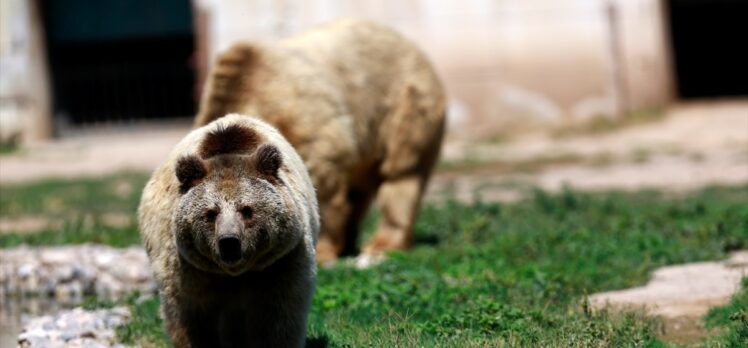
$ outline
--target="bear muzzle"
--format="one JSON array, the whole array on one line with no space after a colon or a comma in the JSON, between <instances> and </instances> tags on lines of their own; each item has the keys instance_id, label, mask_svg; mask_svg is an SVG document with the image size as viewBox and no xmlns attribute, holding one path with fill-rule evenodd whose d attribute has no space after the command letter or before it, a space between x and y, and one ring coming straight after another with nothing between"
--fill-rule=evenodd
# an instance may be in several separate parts
<instances>
[{"instance_id":1,"label":"bear muzzle","mask_svg":"<svg viewBox=\"0 0 748 348\"><path fill-rule=\"evenodd\" d=\"M235 233L228 233L220 236L218 240L218 245L220 260L228 265L233 265L241 259L242 254L241 245L241 241L239 235Z\"/></svg>"},{"instance_id":2,"label":"bear muzzle","mask_svg":"<svg viewBox=\"0 0 748 348\"><path fill-rule=\"evenodd\" d=\"M237 212L233 214L220 214L217 220L216 228L217 236L218 261L227 266L232 266L238 263L242 258L243 251L242 246L241 232L243 229L241 218Z\"/></svg>"}]
</instances>

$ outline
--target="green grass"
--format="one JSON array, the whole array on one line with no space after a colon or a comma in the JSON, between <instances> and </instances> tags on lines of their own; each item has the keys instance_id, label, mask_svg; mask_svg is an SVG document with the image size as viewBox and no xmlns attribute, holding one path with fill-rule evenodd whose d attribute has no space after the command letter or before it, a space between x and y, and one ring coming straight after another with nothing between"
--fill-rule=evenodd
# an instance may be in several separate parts
<instances>
[{"instance_id":1,"label":"green grass","mask_svg":"<svg viewBox=\"0 0 748 348\"><path fill-rule=\"evenodd\" d=\"M101 224L97 222L90 225L83 220L78 219L65 224L62 228L48 228L32 233L8 233L0 234L0 248L5 248L17 246L25 244L35 246L93 243L97 243L109 245L117 247L124 247L139 244L140 240L138 230L133 218L129 226L121 227L114 227Z\"/></svg>"},{"instance_id":2,"label":"green grass","mask_svg":"<svg viewBox=\"0 0 748 348\"><path fill-rule=\"evenodd\" d=\"M162 327L163 323L160 317L157 313L160 305L158 299L152 296L141 296L136 292L131 294L124 299L118 301L102 300L92 297L86 298L82 306L84 309L91 310L102 308L111 308L118 305L130 306L132 317L128 324L117 328L117 335L120 341L127 342L139 347L167 347L167 337Z\"/></svg>"},{"instance_id":3,"label":"green grass","mask_svg":"<svg viewBox=\"0 0 748 348\"><path fill-rule=\"evenodd\" d=\"M0 141L0 156L7 155L15 153L20 150L17 144L17 141L12 140L10 141Z\"/></svg>"},{"instance_id":4,"label":"green grass","mask_svg":"<svg viewBox=\"0 0 748 348\"><path fill-rule=\"evenodd\" d=\"M137 229L136 212L142 189L149 176L145 173L123 173L107 177L64 180L47 180L28 184L0 186L0 216L9 219L32 216L53 221L63 221L56 227L47 227L39 231L4 231L0 236L0 247L9 247L21 244L38 245L76 244L87 242L93 242L119 246L125 246L140 243ZM117 213L130 217L129 222L119 226L107 225L104 216L110 213Z\"/></svg>"},{"instance_id":5,"label":"green grass","mask_svg":"<svg viewBox=\"0 0 748 348\"><path fill-rule=\"evenodd\" d=\"M742 283L742 290L734 296L732 300L728 305L711 309L705 318L707 328L716 328L721 330L721 333L716 336L709 339L705 345L709 347L728 347L733 348L748 347L748 278L743 278Z\"/></svg>"},{"instance_id":6,"label":"green grass","mask_svg":"<svg viewBox=\"0 0 748 348\"><path fill-rule=\"evenodd\" d=\"M415 245L412 251L392 254L388 261L372 269L358 270L341 265L320 271L309 322L308 345L316 347L485 347L489 346L610 347L666 347L658 338L664 327L658 320L638 312L612 312L588 308L586 294L644 284L652 270L663 265L725 257L729 251L748 247L748 185L736 187L715 187L682 196L648 191L632 193L614 192L590 194L568 191L552 194L536 191L527 199L515 204L482 203L464 204L452 201L425 205L415 227ZM25 243L37 245L77 243L93 241L120 246L138 243L135 224L119 228L107 227L99 221L102 214L116 212L134 214L146 176L132 173L96 179L63 181L0 187L0 212L5 216L43 215L65 219L64 227L39 233L0 235L0 248ZM117 332L122 341L129 344L158 347L167 345L158 314L158 300L132 297L122 301L133 309L133 320ZM745 291L721 314L709 314L708 325L723 328L724 333L709 340L723 346L739 346L745 338ZM376 212L365 221L364 237L372 234Z\"/></svg>"},{"instance_id":7,"label":"green grass","mask_svg":"<svg viewBox=\"0 0 748 348\"><path fill-rule=\"evenodd\" d=\"M657 338L663 327L658 320L636 312L613 312L589 309L584 295L595 292L643 284L653 269L661 265L725 257L727 251L745 247L748 240L748 186L733 188L712 188L687 196L667 196L655 192L587 194L566 191L555 195L537 191L532 198L517 204L505 205L492 203L425 205L416 227L416 246L410 253L393 253L388 261L372 269L358 270L343 266L320 270L309 323L308 342L309 346L348 347L485 347L489 346L618 347L659 347L668 346ZM157 316L155 306L149 310L136 306L137 311L146 316L135 320L153 322ZM132 337L140 337L135 328L129 327ZM156 346L165 345L165 341L157 340Z\"/></svg>"},{"instance_id":8,"label":"green grass","mask_svg":"<svg viewBox=\"0 0 748 348\"><path fill-rule=\"evenodd\" d=\"M17 185L0 185L0 214L5 217L14 217L28 215L41 215L51 218L61 217L66 218L84 213L99 214L107 212L131 212L137 207L142 189L148 178L147 174L130 172L99 178L90 178L63 180L55 179Z\"/></svg>"}]
</instances>

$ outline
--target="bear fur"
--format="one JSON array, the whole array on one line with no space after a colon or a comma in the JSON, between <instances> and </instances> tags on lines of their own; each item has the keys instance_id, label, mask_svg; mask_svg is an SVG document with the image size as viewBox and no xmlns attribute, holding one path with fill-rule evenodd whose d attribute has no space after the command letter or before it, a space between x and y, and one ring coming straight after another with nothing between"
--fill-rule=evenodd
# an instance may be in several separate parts
<instances>
[{"instance_id":1,"label":"bear fur","mask_svg":"<svg viewBox=\"0 0 748 348\"><path fill-rule=\"evenodd\" d=\"M139 220L142 237L161 291L161 308L167 331L175 347L302 347L305 339L306 320L313 292L316 273L315 245L320 227L316 197L312 183L302 159L277 130L261 120L249 116L229 115L191 132L173 149L165 163L156 170L144 190L139 210Z\"/></svg>"},{"instance_id":2,"label":"bear fur","mask_svg":"<svg viewBox=\"0 0 748 348\"><path fill-rule=\"evenodd\" d=\"M382 213L375 235L363 248L364 256L380 257L387 250L408 248L412 241L412 229L423 193L439 151L444 130L446 103L443 87L429 61L413 44L391 29L364 20L344 19L324 25L303 34L274 43L242 43L233 46L219 56L209 75L195 124L199 127L232 112L256 115L276 127L303 157L317 190L322 226L317 252L318 262L332 261L340 255L353 253L360 225L373 199L377 197Z\"/></svg>"}]
</instances>

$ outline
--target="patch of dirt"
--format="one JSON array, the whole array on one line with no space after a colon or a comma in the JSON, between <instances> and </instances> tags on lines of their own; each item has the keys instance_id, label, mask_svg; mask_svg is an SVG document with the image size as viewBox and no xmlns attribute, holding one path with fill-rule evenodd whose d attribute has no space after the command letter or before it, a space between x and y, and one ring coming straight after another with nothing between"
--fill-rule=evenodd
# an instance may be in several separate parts
<instances>
[{"instance_id":1,"label":"patch of dirt","mask_svg":"<svg viewBox=\"0 0 748 348\"><path fill-rule=\"evenodd\" d=\"M714 335L713 330L709 330L704 327L701 317L685 316L679 317L669 318L665 320L664 332L661 337L665 341L689 347L699 347L703 338Z\"/></svg>"},{"instance_id":2,"label":"patch of dirt","mask_svg":"<svg viewBox=\"0 0 748 348\"><path fill-rule=\"evenodd\" d=\"M714 184L734 185L748 182L748 100L685 104L673 108L659 121L623 128L609 133L584 135L559 139L548 132L538 132L502 143L480 142L465 140L453 140L445 144L443 151L443 161L448 164L448 170L437 172L426 195L428 199L440 200L450 194L463 201L472 201L477 195L486 200L515 200L526 194L527 187L536 187L555 192L567 186L578 190L637 189L663 189L673 191L687 191Z\"/></svg>"},{"instance_id":3,"label":"patch of dirt","mask_svg":"<svg viewBox=\"0 0 748 348\"><path fill-rule=\"evenodd\" d=\"M637 124L601 134L581 134L577 136L558 138L551 130L537 131L499 143L450 138L443 147L443 162L452 164L448 171L435 173L427 198L432 199L443 197L443 192L454 192L458 198L469 201L478 193L486 200L515 200L525 195L522 189L533 185L553 192L567 185L582 190L655 188L659 189L688 190L711 184L736 184L748 181L748 100L729 101L688 103L671 108L661 119L643 124ZM47 178L104 175L127 169L132 170L151 171L164 160L171 149L189 130L189 124L88 135L58 140L0 158L0 183L22 182ZM116 191L125 196L131 188L117 186Z\"/></svg>"},{"instance_id":4,"label":"patch of dirt","mask_svg":"<svg viewBox=\"0 0 748 348\"><path fill-rule=\"evenodd\" d=\"M654 272L652 278L645 286L595 294L590 297L590 303L598 308L609 305L617 308L632 307L644 308L651 314L660 316L665 320L666 328L664 338L672 338L675 342L684 344L697 342L709 333L702 327L701 319L710 308L728 303L731 297L739 290L742 277L748 276L748 251L734 252L728 260L720 262L703 262L664 267Z\"/></svg>"},{"instance_id":5,"label":"patch of dirt","mask_svg":"<svg viewBox=\"0 0 748 348\"><path fill-rule=\"evenodd\" d=\"M135 190L132 183L128 181L124 180L120 180L112 183L112 191L120 197L125 198L130 196Z\"/></svg>"},{"instance_id":6,"label":"patch of dirt","mask_svg":"<svg viewBox=\"0 0 748 348\"><path fill-rule=\"evenodd\" d=\"M30 233L34 233L49 228L61 228L65 222L59 219L51 220L43 217L33 216L23 216L15 218L0 217L0 234L15 233L19 233L23 234Z\"/></svg>"},{"instance_id":7,"label":"patch of dirt","mask_svg":"<svg viewBox=\"0 0 748 348\"><path fill-rule=\"evenodd\" d=\"M582 134L572 137L559 138L554 136L551 131L539 131L521 136L504 143L476 142L469 139L456 139L446 144L443 150L443 160L453 160L469 157L478 160L500 159L504 161L546 157L556 154L573 154L590 156L602 153L623 157L636 151L647 150L656 153L669 153L710 152L732 148L746 152L748 144L748 99L731 101L687 103L675 106L668 110L663 118L654 122L627 127L603 134Z\"/></svg>"},{"instance_id":8,"label":"patch of dirt","mask_svg":"<svg viewBox=\"0 0 748 348\"><path fill-rule=\"evenodd\" d=\"M122 213L108 212L110 213L105 213L100 216L101 223L107 226L119 228L127 227L134 223L132 215Z\"/></svg>"},{"instance_id":9,"label":"patch of dirt","mask_svg":"<svg viewBox=\"0 0 748 348\"><path fill-rule=\"evenodd\" d=\"M0 234L18 233L23 234L31 234L40 232L47 229L56 230L62 229L65 223L64 219L56 218L49 218L38 216L23 216L14 218L4 217L0 217ZM129 214L114 212L102 213L98 218L101 224L111 227L120 228L126 227L134 224L133 217ZM86 214L83 218L83 228L91 228L94 223L92 214Z\"/></svg>"},{"instance_id":10,"label":"patch of dirt","mask_svg":"<svg viewBox=\"0 0 748 348\"><path fill-rule=\"evenodd\" d=\"M60 139L47 143L39 144L24 151L0 158L0 183L4 184L60 177L65 178L106 175L125 170L152 171L165 159L169 152L190 130L189 125L185 124L149 129L129 129L119 132L98 133ZM118 191L125 195L129 189L125 187L118 187Z\"/></svg>"}]
</instances>

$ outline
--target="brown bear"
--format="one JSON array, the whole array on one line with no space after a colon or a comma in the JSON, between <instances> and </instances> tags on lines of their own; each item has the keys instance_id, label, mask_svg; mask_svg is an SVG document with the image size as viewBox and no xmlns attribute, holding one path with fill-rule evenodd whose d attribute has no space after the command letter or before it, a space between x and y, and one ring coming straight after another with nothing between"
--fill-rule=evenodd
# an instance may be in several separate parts
<instances>
[{"instance_id":1,"label":"brown bear","mask_svg":"<svg viewBox=\"0 0 748 348\"><path fill-rule=\"evenodd\" d=\"M139 210L139 220L142 237L161 291L162 313L168 333L175 347L302 347L305 339L306 320L313 292L316 272L315 245L319 229L318 207L312 183L302 159L277 130L261 120L249 116L228 115L188 134L173 150L164 164L156 170L144 190Z\"/></svg>"},{"instance_id":2,"label":"brown bear","mask_svg":"<svg viewBox=\"0 0 748 348\"><path fill-rule=\"evenodd\" d=\"M340 254L354 252L359 226L372 201L377 194L382 213L376 233L363 249L364 256L379 257L387 250L408 248L412 241L412 230L423 192L439 151L444 130L446 102L443 87L427 58L413 44L391 29L364 20L344 19L327 24L306 33L274 43L237 44L219 56L208 78L195 125L202 126L229 113L256 115L276 127L295 148L305 161L313 180L320 205L322 228L316 256L320 262L335 260Z\"/></svg>"}]
</instances>

